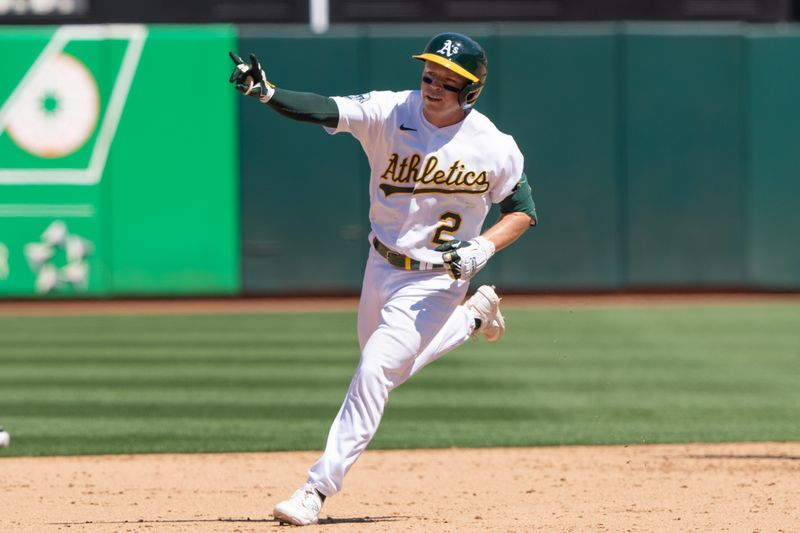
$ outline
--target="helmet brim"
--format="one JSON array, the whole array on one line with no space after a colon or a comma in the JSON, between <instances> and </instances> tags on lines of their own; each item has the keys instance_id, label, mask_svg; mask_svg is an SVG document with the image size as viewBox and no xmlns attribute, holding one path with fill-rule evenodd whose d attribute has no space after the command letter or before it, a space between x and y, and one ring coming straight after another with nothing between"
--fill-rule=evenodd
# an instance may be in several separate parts
<instances>
[{"instance_id":1,"label":"helmet brim","mask_svg":"<svg viewBox=\"0 0 800 533\"><path fill-rule=\"evenodd\" d=\"M425 61L430 61L438 64L460 75L474 83L480 81L478 77L468 71L459 65L441 56L431 53L423 53L423 54L411 56L414 58Z\"/></svg>"}]
</instances>

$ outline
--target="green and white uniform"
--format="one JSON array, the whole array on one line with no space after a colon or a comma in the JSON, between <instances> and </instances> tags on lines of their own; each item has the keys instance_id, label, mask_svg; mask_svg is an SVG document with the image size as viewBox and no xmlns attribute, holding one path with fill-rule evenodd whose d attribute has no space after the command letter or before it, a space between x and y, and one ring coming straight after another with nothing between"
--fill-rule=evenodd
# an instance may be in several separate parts
<instances>
[{"instance_id":1,"label":"green and white uniform","mask_svg":"<svg viewBox=\"0 0 800 533\"><path fill-rule=\"evenodd\" d=\"M436 35L416 58L451 70L468 81L460 89L442 84L442 89L457 92L464 119L447 127L436 127L425 119L420 91L379 91L345 97L329 97L283 90L268 82L259 62L252 53L250 67L231 52L236 67L230 79L242 93L256 98L287 117L324 126L329 133L349 132L360 142L370 164L370 252L366 266L359 305L358 328L361 357L343 403L331 427L323 456L309 469L307 486L275 508L278 515L296 525L316 522L321 502L314 490L329 497L341 490L345 475L376 433L390 392L428 364L466 341L476 328L475 316L462 304L469 284L460 274L451 277L443 267L443 253L434 248L454 240L491 246L491 252L484 255L482 267L494 251L494 245L479 234L492 204L499 204L501 213L524 212L535 225L536 215L530 187L523 171L524 159L512 137L499 131L489 119L473 108L487 77L487 60L482 47L468 37L453 32ZM434 82L423 75L424 84ZM448 266L453 269L451 253Z\"/></svg>"},{"instance_id":2,"label":"green and white uniform","mask_svg":"<svg viewBox=\"0 0 800 533\"><path fill-rule=\"evenodd\" d=\"M449 239L469 240L479 235L491 205L511 197L523 176L523 157L512 137L501 133L487 117L472 109L460 123L440 129L424 119L419 91L375 92L335 99L339 117L336 127L325 127L331 133L350 132L361 144L370 162L370 252L362 287L357 326L362 356L344 401L330 429L324 455L309 469L308 482L328 497L341 490L344 477L376 432L391 390L400 385L426 365L468 340L475 326L474 317L462 304L469 282L451 279L441 267L442 253L433 249ZM378 252L378 248L392 251L391 262Z\"/></svg>"}]
</instances>

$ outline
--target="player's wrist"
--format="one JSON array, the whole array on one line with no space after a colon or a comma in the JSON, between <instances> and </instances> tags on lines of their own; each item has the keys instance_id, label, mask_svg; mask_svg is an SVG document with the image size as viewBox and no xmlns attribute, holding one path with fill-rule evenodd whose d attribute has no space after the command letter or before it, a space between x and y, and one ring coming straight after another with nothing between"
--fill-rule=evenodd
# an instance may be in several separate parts
<instances>
[{"instance_id":1,"label":"player's wrist","mask_svg":"<svg viewBox=\"0 0 800 533\"><path fill-rule=\"evenodd\" d=\"M260 102L265 104L271 100L274 95L276 90L275 85L267 81L263 81L263 86L260 91L259 100Z\"/></svg>"},{"instance_id":2,"label":"player's wrist","mask_svg":"<svg viewBox=\"0 0 800 533\"><path fill-rule=\"evenodd\" d=\"M471 240L482 250L483 250L486 255L487 260L493 256L496 251L496 247L494 243L486 237L482 236L478 236Z\"/></svg>"}]
</instances>

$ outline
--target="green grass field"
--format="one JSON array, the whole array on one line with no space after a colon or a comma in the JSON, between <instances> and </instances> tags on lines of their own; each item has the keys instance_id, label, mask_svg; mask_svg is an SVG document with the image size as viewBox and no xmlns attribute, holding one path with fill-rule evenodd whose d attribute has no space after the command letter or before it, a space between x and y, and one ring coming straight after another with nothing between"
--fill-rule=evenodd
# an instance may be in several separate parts
<instances>
[{"instance_id":1,"label":"green grass field","mask_svg":"<svg viewBox=\"0 0 800 533\"><path fill-rule=\"evenodd\" d=\"M501 343L468 342L392 393L383 423L370 448L521 446L530 445L765 440L800 440L800 305L789 303L752 303L739 305L508 309L509 331ZM321 449L358 359L354 313L216 315L0 317L0 423L12 434L12 447L0 451L0 456L141 452L238 451Z\"/></svg>"}]
</instances>

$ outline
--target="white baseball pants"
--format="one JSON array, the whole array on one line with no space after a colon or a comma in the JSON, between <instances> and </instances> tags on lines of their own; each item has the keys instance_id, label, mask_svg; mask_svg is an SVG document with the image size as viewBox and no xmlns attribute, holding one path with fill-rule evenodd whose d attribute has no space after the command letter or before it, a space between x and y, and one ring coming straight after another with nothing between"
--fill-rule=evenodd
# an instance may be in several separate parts
<instances>
[{"instance_id":1,"label":"white baseball pants","mask_svg":"<svg viewBox=\"0 0 800 533\"><path fill-rule=\"evenodd\" d=\"M469 282L452 280L444 270L406 271L392 266L371 247L365 272L358 314L358 332L361 351L361 358L342 405L331 427L323 455L308 471L308 481L327 497L341 491L344 477L376 433L386 405L389 391L403 383L425 366L468 340L474 328L474 316L462 304Z\"/></svg>"}]
</instances>

